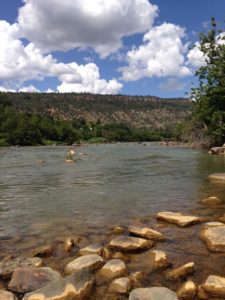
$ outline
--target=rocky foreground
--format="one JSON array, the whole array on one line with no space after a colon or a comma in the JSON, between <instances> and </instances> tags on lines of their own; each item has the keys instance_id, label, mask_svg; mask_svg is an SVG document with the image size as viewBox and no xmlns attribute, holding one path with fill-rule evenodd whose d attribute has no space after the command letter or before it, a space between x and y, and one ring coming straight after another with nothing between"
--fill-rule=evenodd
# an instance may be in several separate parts
<instances>
[{"instance_id":1,"label":"rocky foreground","mask_svg":"<svg viewBox=\"0 0 225 300\"><path fill-rule=\"evenodd\" d=\"M34 250L29 258L9 257L0 263L0 278L2 283L0 287L0 300L14 300L18 299L29 300L84 300L88 299L121 300L125 299L134 300L176 300L181 299L185 300L198 299L225 299L225 277L212 273L200 284L193 281L192 276L198 267L198 261L188 261L182 265L178 265L176 261L170 261L166 251L158 249L170 237L160 232L160 226L166 223L179 228L185 233L185 227L200 225L199 237L204 242L206 247L216 255L220 255L225 252L225 222L209 222L201 217L173 212L159 212L156 217L158 230L148 227L143 224L133 225L126 228L118 226L113 228L107 244L91 244L84 247L79 247L75 238L67 238L61 245L60 251L68 254L68 260L61 272L50 267L47 264L55 254L53 244L45 245ZM150 278L156 274L164 278L163 283L167 282L166 286L162 286L159 279L157 286L153 286L145 280L150 273ZM221 205L221 201L216 196L201 200L204 205ZM139 266L137 271L132 271L131 264ZM74 257L70 256L74 248L78 249ZM176 289L167 288L173 285Z\"/></svg>"}]
</instances>

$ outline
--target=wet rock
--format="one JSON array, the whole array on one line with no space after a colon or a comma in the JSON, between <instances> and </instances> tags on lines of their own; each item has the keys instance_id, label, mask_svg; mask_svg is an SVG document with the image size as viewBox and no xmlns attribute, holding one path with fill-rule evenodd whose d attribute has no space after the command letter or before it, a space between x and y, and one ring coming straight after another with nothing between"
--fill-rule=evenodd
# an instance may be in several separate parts
<instances>
[{"instance_id":1,"label":"wet rock","mask_svg":"<svg viewBox=\"0 0 225 300\"><path fill-rule=\"evenodd\" d=\"M40 247L37 249L33 251L33 257L48 257L52 255L53 251L53 247L50 243L49 245L45 245Z\"/></svg>"},{"instance_id":2,"label":"wet rock","mask_svg":"<svg viewBox=\"0 0 225 300\"><path fill-rule=\"evenodd\" d=\"M214 227L223 226L224 226L224 224L220 222L208 222L202 225L202 229L206 229Z\"/></svg>"},{"instance_id":3,"label":"wet rock","mask_svg":"<svg viewBox=\"0 0 225 300\"><path fill-rule=\"evenodd\" d=\"M123 253L119 252L114 253L111 257L113 259L120 259L124 261L125 262L129 262L130 258Z\"/></svg>"},{"instance_id":4,"label":"wet rock","mask_svg":"<svg viewBox=\"0 0 225 300\"><path fill-rule=\"evenodd\" d=\"M117 278L125 276L127 271L125 263L122 260L118 259L112 259L105 264L100 271L100 275L105 278L105 279L110 280Z\"/></svg>"},{"instance_id":5,"label":"wet rock","mask_svg":"<svg viewBox=\"0 0 225 300\"><path fill-rule=\"evenodd\" d=\"M131 252L145 250L149 249L153 246L153 242L152 241L140 238L123 236L119 236L115 238L109 243L109 248L123 252Z\"/></svg>"},{"instance_id":6,"label":"wet rock","mask_svg":"<svg viewBox=\"0 0 225 300\"><path fill-rule=\"evenodd\" d=\"M64 251L67 253L71 252L72 248L75 246L75 242L73 238L68 238L64 243Z\"/></svg>"},{"instance_id":7,"label":"wet rock","mask_svg":"<svg viewBox=\"0 0 225 300\"><path fill-rule=\"evenodd\" d=\"M195 298L197 291L197 287L193 281L187 281L187 282L183 284L179 290L177 291L177 295L180 300L191 300L195 299Z\"/></svg>"},{"instance_id":8,"label":"wet rock","mask_svg":"<svg viewBox=\"0 0 225 300\"><path fill-rule=\"evenodd\" d=\"M125 232L125 229L124 228L120 226L117 226L113 228L112 233L115 234L121 234Z\"/></svg>"},{"instance_id":9,"label":"wet rock","mask_svg":"<svg viewBox=\"0 0 225 300\"><path fill-rule=\"evenodd\" d=\"M129 296L129 300L178 300L176 293L172 291L167 288L163 287L152 287L150 288L141 288L135 289L131 292Z\"/></svg>"},{"instance_id":10,"label":"wet rock","mask_svg":"<svg viewBox=\"0 0 225 300\"><path fill-rule=\"evenodd\" d=\"M190 275L194 272L194 262L190 262L178 268L172 270L167 273L167 278L171 280L176 280L182 278L182 279L185 278Z\"/></svg>"},{"instance_id":11,"label":"wet rock","mask_svg":"<svg viewBox=\"0 0 225 300\"><path fill-rule=\"evenodd\" d=\"M15 300L17 299L15 295L10 292L2 290L0 290L0 300Z\"/></svg>"},{"instance_id":12,"label":"wet rock","mask_svg":"<svg viewBox=\"0 0 225 300\"><path fill-rule=\"evenodd\" d=\"M225 277L216 276L214 275L210 275L202 286L203 290L205 291L208 296L221 297L225 297Z\"/></svg>"},{"instance_id":13,"label":"wet rock","mask_svg":"<svg viewBox=\"0 0 225 300\"><path fill-rule=\"evenodd\" d=\"M82 255L96 254L101 256L102 254L103 249L102 245L98 244L94 244L90 245L86 247L79 250L79 254Z\"/></svg>"},{"instance_id":14,"label":"wet rock","mask_svg":"<svg viewBox=\"0 0 225 300\"><path fill-rule=\"evenodd\" d=\"M131 286L130 279L126 277L121 277L123 278L119 278L112 281L110 285L108 290L110 293L123 294L128 294L131 288Z\"/></svg>"},{"instance_id":15,"label":"wet rock","mask_svg":"<svg viewBox=\"0 0 225 300\"><path fill-rule=\"evenodd\" d=\"M201 231L200 236L206 243L208 247L211 251L218 252L225 252L225 226L224 224L220 226L216 226L205 228L203 227Z\"/></svg>"},{"instance_id":16,"label":"wet rock","mask_svg":"<svg viewBox=\"0 0 225 300\"><path fill-rule=\"evenodd\" d=\"M157 231L147 227L131 226L129 228L129 232L134 235L139 237L151 240L165 240L165 238L163 234Z\"/></svg>"},{"instance_id":17,"label":"wet rock","mask_svg":"<svg viewBox=\"0 0 225 300\"><path fill-rule=\"evenodd\" d=\"M68 275L80 270L87 269L90 271L95 271L101 268L101 267L104 263L104 262L103 258L98 255L92 254L94 255L87 255L77 258L66 265L65 269L65 273Z\"/></svg>"},{"instance_id":18,"label":"wet rock","mask_svg":"<svg viewBox=\"0 0 225 300\"><path fill-rule=\"evenodd\" d=\"M33 291L45 286L51 282L56 281L61 279L61 275L58 272L46 267L42 267L40 268L17 268L14 272L11 280L9 284L9 290L10 290L17 293L24 293Z\"/></svg>"},{"instance_id":19,"label":"wet rock","mask_svg":"<svg viewBox=\"0 0 225 300\"><path fill-rule=\"evenodd\" d=\"M107 259L111 258L113 254L111 250L107 247L104 247L102 253L102 257L106 258Z\"/></svg>"},{"instance_id":20,"label":"wet rock","mask_svg":"<svg viewBox=\"0 0 225 300\"><path fill-rule=\"evenodd\" d=\"M217 197L211 196L213 197L209 197L201 200L200 203L206 205L213 205L211 206L223 204L223 201Z\"/></svg>"},{"instance_id":21,"label":"wet rock","mask_svg":"<svg viewBox=\"0 0 225 300\"><path fill-rule=\"evenodd\" d=\"M137 272L132 272L129 277L131 282L132 287L140 287L140 284L142 279L144 275L143 272L139 271L135 271Z\"/></svg>"},{"instance_id":22,"label":"wet rock","mask_svg":"<svg viewBox=\"0 0 225 300\"><path fill-rule=\"evenodd\" d=\"M208 179L211 181L215 181L223 183L225 183L225 173L214 173L216 174L212 174L208 176Z\"/></svg>"},{"instance_id":23,"label":"wet rock","mask_svg":"<svg viewBox=\"0 0 225 300\"><path fill-rule=\"evenodd\" d=\"M158 268L165 268L169 266L170 264L168 260L168 258L165 252L160 250L155 250L151 253L154 257L154 266Z\"/></svg>"},{"instance_id":24,"label":"wet rock","mask_svg":"<svg viewBox=\"0 0 225 300\"><path fill-rule=\"evenodd\" d=\"M88 271L84 270L82 271L76 272L70 276L48 285L31 293L26 294L23 299L24 300L72 300L70 299L77 300L85 300L89 299L90 294L92 290L94 283L94 278Z\"/></svg>"},{"instance_id":25,"label":"wet rock","mask_svg":"<svg viewBox=\"0 0 225 300\"><path fill-rule=\"evenodd\" d=\"M6 278L11 276L15 269L19 267L38 267L42 266L42 259L37 257L32 257L34 258L26 258L28 259L18 258L14 259L5 261L1 263L0 264L0 277Z\"/></svg>"},{"instance_id":26,"label":"wet rock","mask_svg":"<svg viewBox=\"0 0 225 300\"><path fill-rule=\"evenodd\" d=\"M184 215L180 213L168 212L161 212L157 214L157 219L160 220L171 223L175 224L181 227L185 227L198 223L202 222L202 218L196 217L197 216Z\"/></svg>"},{"instance_id":27,"label":"wet rock","mask_svg":"<svg viewBox=\"0 0 225 300\"><path fill-rule=\"evenodd\" d=\"M65 162L66 163L75 163L75 160L70 159L66 159Z\"/></svg>"}]
</instances>

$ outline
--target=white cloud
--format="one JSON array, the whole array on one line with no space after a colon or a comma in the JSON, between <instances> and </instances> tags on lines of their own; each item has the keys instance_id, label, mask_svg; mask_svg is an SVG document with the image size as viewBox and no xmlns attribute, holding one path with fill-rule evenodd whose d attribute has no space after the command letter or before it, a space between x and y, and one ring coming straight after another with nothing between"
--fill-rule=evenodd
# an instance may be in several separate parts
<instances>
[{"instance_id":1,"label":"white cloud","mask_svg":"<svg viewBox=\"0 0 225 300\"><path fill-rule=\"evenodd\" d=\"M39 93L40 91L32 85L28 85L30 86L24 87L19 89L19 92L24 92L27 93L25 92L30 93Z\"/></svg>"},{"instance_id":2,"label":"white cloud","mask_svg":"<svg viewBox=\"0 0 225 300\"><path fill-rule=\"evenodd\" d=\"M171 92L172 91L176 91L183 90L185 86L185 83L178 81L177 78L168 78L166 81L159 85L160 89L164 90L165 91Z\"/></svg>"},{"instance_id":3,"label":"white cloud","mask_svg":"<svg viewBox=\"0 0 225 300\"><path fill-rule=\"evenodd\" d=\"M204 65L205 63L205 58L203 52L199 49L200 45L199 42L196 42L194 47L190 50L188 54L187 53L188 64L195 68L195 69L200 67Z\"/></svg>"},{"instance_id":4,"label":"white cloud","mask_svg":"<svg viewBox=\"0 0 225 300\"><path fill-rule=\"evenodd\" d=\"M4 82L3 86L20 86L28 80L41 80L48 76L57 77L61 84L58 88L59 91L75 91L80 92L87 91L93 93L101 93L105 94L112 93L117 93L122 88L122 84L115 79L107 81L100 78L99 67L93 63L89 63L85 65L79 65L74 62L69 64L59 62L50 55L44 55L41 50L32 43L24 45L20 37L19 29L17 24L11 25L5 21L0 21L0 80ZM19 91L26 92L39 92L33 85L19 89ZM3 88L6 90L10 90L10 88Z\"/></svg>"},{"instance_id":5,"label":"white cloud","mask_svg":"<svg viewBox=\"0 0 225 300\"><path fill-rule=\"evenodd\" d=\"M103 57L115 52L122 46L122 38L137 33L144 32L151 27L158 11L157 6L153 5L147 0L63 0L24 0L24 5L19 11L18 21L21 30L26 38L45 51L58 50L66 50L74 48L92 48Z\"/></svg>"},{"instance_id":6,"label":"white cloud","mask_svg":"<svg viewBox=\"0 0 225 300\"><path fill-rule=\"evenodd\" d=\"M122 71L122 78L126 81L132 81L147 77L167 77L165 76L181 77L191 75L189 68L185 64L185 53L187 49L187 44L183 44L183 39L185 36L185 32L183 28L174 24L164 23L164 24L151 28L144 36L143 41L144 43L137 48L134 48L127 53L127 59L128 65L119 69Z\"/></svg>"}]
</instances>

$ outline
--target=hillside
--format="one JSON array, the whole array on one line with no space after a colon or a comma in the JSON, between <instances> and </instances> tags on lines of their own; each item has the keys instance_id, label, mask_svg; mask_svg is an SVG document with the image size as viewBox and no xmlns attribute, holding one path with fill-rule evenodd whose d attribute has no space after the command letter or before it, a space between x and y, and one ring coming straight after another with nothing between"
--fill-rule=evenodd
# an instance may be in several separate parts
<instances>
[{"instance_id":1,"label":"hillside","mask_svg":"<svg viewBox=\"0 0 225 300\"><path fill-rule=\"evenodd\" d=\"M26 93L8 93L8 96L14 108L19 111L23 112L27 112L44 116L52 116L60 120L82 119L90 123L95 123L99 120L102 124L115 123L123 123L133 128L153 128L160 129L171 128L176 124L180 122L186 118L190 112L191 107L190 102L186 99L165 99L149 96L135 96L113 95L72 94L66 94Z\"/></svg>"}]
</instances>

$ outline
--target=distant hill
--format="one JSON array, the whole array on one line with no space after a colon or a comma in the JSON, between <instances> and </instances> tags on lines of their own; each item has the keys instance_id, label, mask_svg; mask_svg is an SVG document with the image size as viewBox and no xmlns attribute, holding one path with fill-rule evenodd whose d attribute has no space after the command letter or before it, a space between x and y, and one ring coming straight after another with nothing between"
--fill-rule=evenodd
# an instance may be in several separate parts
<instances>
[{"instance_id":1,"label":"distant hill","mask_svg":"<svg viewBox=\"0 0 225 300\"><path fill-rule=\"evenodd\" d=\"M136 96L114 95L103 95L81 94L69 93L65 94L53 93L8 93L8 96L11 101L13 106L19 111L33 113L44 116L49 115L61 120L82 119L93 124L100 120L102 124L113 123L123 123L134 128L154 128L161 129L170 128L182 121L190 114L191 107L190 100L181 98L175 99L166 99L150 96Z\"/></svg>"}]
</instances>

